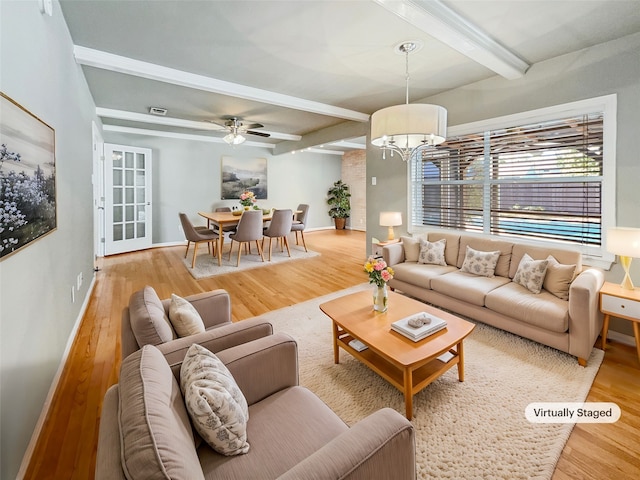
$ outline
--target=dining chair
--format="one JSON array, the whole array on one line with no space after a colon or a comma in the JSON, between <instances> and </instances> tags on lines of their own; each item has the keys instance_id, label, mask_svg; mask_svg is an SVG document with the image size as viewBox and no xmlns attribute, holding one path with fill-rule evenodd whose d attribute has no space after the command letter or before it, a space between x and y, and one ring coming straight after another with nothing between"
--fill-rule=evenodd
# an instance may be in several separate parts
<instances>
[{"instance_id":1,"label":"dining chair","mask_svg":"<svg viewBox=\"0 0 640 480\"><path fill-rule=\"evenodd\" d=\"M209 251L212 255L215 254L215 241L220 237L213 230L200 228L196 229L188 218L186 214L179 212L179 216L185 236L187 240L187 246L185 254L185 258L187 257L190 245L193 241L194 245L194 251L192 263L192 268L195 267L198 245L201 243L207 243Z\"/></svg>"},{"instance_id":2,"label":"dining chair","mask_svg":"<svg viewBox=\"0 0 640 480\"><path fill-rule=\"evenodd\" d=\"M308 251L306 245L304 234L304 229L306 228L307 218L309 208L309 204L299 204L297 210L301 212L296 214L296 218L294 219L292 224L291 231L294 231L296 235L296 244L299 244L298 239L298 232L300 232L302 239L303 245L306 253Z\"/></svg>"},{"instance_id":3,"label":"dining chair","mask_svg":"<svg viewBox=\"0 0 640 480\"><path fill-rule=\"evenodd\" d=\"M264 251L264 244L265 238L269 237L269 247L268 260L271 261L272 241L274 238L281 239L284 246L286 246L289 258L291 255L287 236L291 231L293 219L293 213L291 209L284 209L280 210L274 210L271 221L269 225L263 234L262 245ZM281 245L281 252L285 248Z\"/></svg>"},{"instance_id":4,"label":"dining chair","mask_svg":"<svg viewBox=\"0 0 640 480\"><path fill-rule=\"evenodd\" d=\"M239 266L242 248L242 243L249 244L254 240L262 260L264 262L263 252L260 240L263 238L263 214L261 210L249 210L243 212L237 225L236 232L230 234L231 244L229 252L229 259L230 261L234 242L239 242L237 262L236 266Z\"/></svg>"}]
</instances>

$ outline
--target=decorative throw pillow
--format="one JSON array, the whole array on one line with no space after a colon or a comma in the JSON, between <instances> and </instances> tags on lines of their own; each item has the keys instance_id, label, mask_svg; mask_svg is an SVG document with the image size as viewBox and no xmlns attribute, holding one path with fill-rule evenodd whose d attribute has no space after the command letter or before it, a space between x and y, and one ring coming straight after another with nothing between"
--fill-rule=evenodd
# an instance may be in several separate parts
<instances>
[{"instance_id":1,"label":"decorative throw pillow","mask_svg":"<svg viewBox=\"0 0 640 480\"><path fill-rule=\"evenodd\" d=\"M548 265L548 260L533 260L529 255L525 253L520 262L513 280L514 282L519 284L526 288L534 294L539 294L541 291Z\"/></svg>"},{"instance_id":2,"label":"decorative throw pillow","mask_svg":"<svg viewBox=\"0 0 640 480\"><path fill-rule=\"evenodd\" d=\"M179 337L184 337L193 335L199 333L205 332L205 327L202 318L190 302L185 299L172 293L171 298L169 312L169 319L174 329Z\"/></svg>"},{"instance_id":3,"label":"decorative throw pillow","mask_svg":"<svg viewBox=\"0 0 640 480\"><path fill-rule=\"evenodd\" d=\"M248 406L245 398L228 369L216 355L198 344L193 344L189 349L183 362L181 368L180 386L185 398L186 409L196 430L207 444L219 453L229 456L247 453L250 447L247 441L247 422L249 417Z\"/></svg>"},{"instance_id":4,"label":"decorative throw pillow","mask_svg":"<svg viewBox=\"0 0 640 480\"><path fill-rule=\"evenodd\" d=\"M418 262L420 246L417 238L413 237L402 236L401 239L404 251L405 259L406 262Z\"/></svg>"},{"instance_id":5,"label":"decorative throw pillow","mask_svg":"<svg viewBox=\"0 0 640 480\"><path fill-rule=\"evenodd\" d=\"M465 257L461 270L463 272L469 273L480 276L490 277L494 277L495 273L495 269L500 256L500 251L496 251L488 252L475 250L467 245Z\"/></svg>"},{"instance_id":6,"label":"decorative throw pillow","mask_svg":"<svg viewBox=\"0 0 640 480\"><path fill-rule=\"evenodd\" d=\"M446 239L442 239L436 242L430 242L421 238L420 241L420 252L418 262L422 264L433 264L447 266L444 254L446 243Z\"/></svg>"},{"instance_id":7,"label":"decorative throw pillow","mask_svg":"<svg viewBox=\"0 0 640 480\"><path fill-rule=\"evenodd\" d=\"M543 284L543 288L562 300L568 300L569 296L569 289L575 274L576 265L570 265L560 264L553 256L549 255L547 258L548 262L548 269Z\"/></svg>"}]
</instances>

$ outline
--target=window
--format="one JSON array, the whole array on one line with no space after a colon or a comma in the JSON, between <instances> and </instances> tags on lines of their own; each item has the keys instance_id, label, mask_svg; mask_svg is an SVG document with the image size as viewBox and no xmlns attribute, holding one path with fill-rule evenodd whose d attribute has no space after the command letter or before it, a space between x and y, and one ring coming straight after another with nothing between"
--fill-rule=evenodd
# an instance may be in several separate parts
<instances>
[{"instance_id":1,"label":"window","mask_svg":"<svg viewBox=\"0 0 640 480\"><path fill-rule=\"evenodd\" d=\"M446 142L435 148L424 150L420 159L411 161L411 219L413 228L430 226L526 239L536 242L559 242L582 246L587 254L602 256L604 191L605 183L605 124L612 112L601 98L591 102L579 102L579 109L572 105L526 114L451 129ZM615 98L605 97L613 106L615 120ZM607 212L613 212L614 205L610 205ZM613 225L615 217L606 220Z\"/></svg>"}]
</instances>

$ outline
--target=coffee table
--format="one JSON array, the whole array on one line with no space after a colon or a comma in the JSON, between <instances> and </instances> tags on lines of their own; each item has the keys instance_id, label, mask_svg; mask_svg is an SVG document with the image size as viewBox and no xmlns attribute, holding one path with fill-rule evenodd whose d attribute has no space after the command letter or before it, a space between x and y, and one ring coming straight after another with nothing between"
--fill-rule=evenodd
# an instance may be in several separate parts
<instances>
[{"instance_id":1,"label":"coffee table","mask_svg":"<svg viewBox=\"0 0 640 480\"><path fill-rule=\"evenodd\" d=\"M320 309L333 320L333 337L334 363L339 364L339 348L343 349L366 365L402 392L405 400L406 416L410 421L413 414L413 396L454 366L458 366L458 378L460 382L464 381L464 360L463 341L474 329L475 325L456 316L395 292L389 292L389 309L383 313L373 312L372 293L368 290L340 297L320 305ZM390 329L391 323L413 314L423 311L443 319L448 323L446 328L422 340L415 342ZM353 339L359 340L369 347L365 350L357 351L348 344Z\"/></svg>"}]
</instances>

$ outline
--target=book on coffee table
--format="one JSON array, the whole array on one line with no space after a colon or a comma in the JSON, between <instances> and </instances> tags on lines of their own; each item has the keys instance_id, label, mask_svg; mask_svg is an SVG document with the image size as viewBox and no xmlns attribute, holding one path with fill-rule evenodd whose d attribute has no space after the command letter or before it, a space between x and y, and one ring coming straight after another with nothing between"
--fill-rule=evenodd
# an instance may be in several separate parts
<instances>
[{"instance_id":1,"label":"book on coffee table","mask_svg":"<svg viewBox=\"0 0 640 480\"><path fill-rule=\"evenodd\" d=\"M447 327L446 321L438 317L429 314L425 312L419 312L392 323L391 328L397 332L416 342L425 338ZM413 325L420 325L418 326L411 326Z\"/></svg>"}]
</instances>

